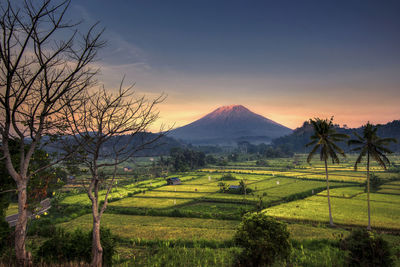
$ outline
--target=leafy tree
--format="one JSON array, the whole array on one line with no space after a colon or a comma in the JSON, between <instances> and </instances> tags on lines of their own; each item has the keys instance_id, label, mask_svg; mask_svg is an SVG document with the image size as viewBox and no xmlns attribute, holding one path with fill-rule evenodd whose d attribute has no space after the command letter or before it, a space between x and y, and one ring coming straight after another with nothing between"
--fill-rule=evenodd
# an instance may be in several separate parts
<instances>
[{"instance_id":1,"label":"leafy tree","mask_svg":"<svg viewBox=\"0 0 400 267\"><path fill-rule=\"evenodd\" d=\"M394 263L389 245L382 237L373 232L362 229L356 229L347 237L341 242L341 247L346 250L350 252L347 260L349 266L365 266L369 267L382 266L394 266Z\"/></svg>"},{"instance_id":2,"label":"leafy tree","mask_svg":"<svg viewBox=\"0 0 400 267\"><path fill-rule=\"evenodd\" d=\"M189 149L176 148L172 148L174 149L171 149L170 155L173 166L176 171L182 171L193 170L193 169L205 166L206 162L206 157L204 152L197 151Z\"/></svg>"},{"instance_id":3,"label":"leafy tree","mask_svg":"<svg viewBox=\"0 0 400 267\"><path fill-rule=\"evenodd\" d=\"M313 146L312 149L307 158L307 162L310 164L312 158L316 153L319 149L320 159L322 161L324 161L327 186L327 195L329 212L330 224L332 226L334 225L333 222L331 206L330 199L329 182L328 171L328 166L327 162L330 157L333 164L340 162L339 158L337 154L338 153L345 157L345 152L335 143L343 140L350 137L348 135L344 134L337 133L333 124L333 116L330 120L326 119L315 118L314 120L310 118L310 123L312 124L314 131L313 135L310 138L312 141L305 146Z\"/></svg>"},{"instance_id":4,"label":"leafy tree","mask_svg":"<svg viewBox=\"0 0 400 267\"><path fill-rule=\"evenodd\" d=\"M376 161L380 166L386 170L386 166L390 164L390 160L386 157L385 153L392 153L392 151L385 147L391 143L395 143L398 141L393 138L380 138L377 134L378 127L373 125L368 122L363 128L362 136L361 136L355 132L356 139L352 139L348 141L348 146L357 146L351 150L356 151L360 153L354 165L354 169L357 170L358 164L362 161L365 156L367 157L367 192L368 214L368 224L367 229L370 230L371 228L370 203L370 170L369 172L370 164L370 158Z\"/></svg>"},{"instance_id":5,"label":"leafy tree","mask_svg":"<svg viewBox=\"0 0 400 267\"><path fill-rule=\"evenodd\" d=\"M205 159L206 164L215 164L217 163L217 159L212 155L207 155Z\"/></svg>"},{"instance_id":6,"label":"leafy tree","mask_svg":"<svg viewBox=\"0 0 400 267\"><path fill-rule=\"evenodd\" d=\"M289 258L292 248L286 224L278 221L272 217L268 216L263 213L248 213L243 216L242 221L234 237L236 244L243 248L243 252L239 256L239 262L240 266L271 266L278 260L285 260Z\"/></svg>"},{"instance_id":7,"label":"leafy tree","mask_svg":"<svg viewBox=\"0 0 400 267\"><path fill-rule=\"evenodd\" d=\"M27 210L34 211L38 204L52 192L63 185L63 181L66 177L65 172L60 168L51 167L42 170L42 171L33 175L29 181L27 188L27 198L29 205L27 205ZM17 191L15 183L9 174L3 161L0 161L0 254L6 246L5 242L9 237L10 231L8 223L5 220L6 211L11 201L15 201L17 200L15 192ZM28 171L34 171L50 163L52 159L50 155L45 150L36 149L33 153L30 166ZM14 164L19 165L20 161L20 155L19 151L20 145L18 140L9 140L9 148L12 155ZM28 145L25 146L25 152L29 149Z\"/></svg>"}]
</instances>

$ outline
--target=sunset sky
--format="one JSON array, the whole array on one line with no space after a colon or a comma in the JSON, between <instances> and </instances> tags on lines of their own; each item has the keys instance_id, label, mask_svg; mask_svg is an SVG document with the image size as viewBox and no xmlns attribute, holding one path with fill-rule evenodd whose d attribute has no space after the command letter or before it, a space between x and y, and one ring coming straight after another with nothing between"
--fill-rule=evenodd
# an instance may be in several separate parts
<instances>
[{"instance_id":1,"label":"sunset sky","mask_svg":"<svg viewBox=\"0 0 400 267\"><path fill-rule=\"evenodd\" d=\"M220 1L191 0L173 1L73 0L68 14L73 20L84 19L83 27L99 21L101 27L105 27L104 39L108 42L107 47L102 50L96 63L101 67L101 75L97 78L109 88L116 88L124 74L126 83L135 83L138 93L153 97L163 92L169 96L159 107L162 122L181 126L193 121L223 105L241 104L257 113L291 128L296 128L309 118L335 116L335 122L353 127L358 127L369 120L374 123L384 123L400 118L400 1L319 1Z\"/></svg>"}]
</instances>

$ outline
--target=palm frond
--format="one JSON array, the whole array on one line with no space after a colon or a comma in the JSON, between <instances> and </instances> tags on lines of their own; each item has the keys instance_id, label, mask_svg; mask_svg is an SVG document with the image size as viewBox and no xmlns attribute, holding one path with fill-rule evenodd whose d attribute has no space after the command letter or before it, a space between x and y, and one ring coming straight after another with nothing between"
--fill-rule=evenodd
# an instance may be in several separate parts
<instances>
[{"instance_id":1,"label":"palm frond","mask_svg":"<svg viewBox=\"0 0 400 267\"><path fill-rule=\"evenodd\" d=\"M371 156L382 168L386 170L386 165L382 158L380 157L379 153L372 153L370 154Z\"/></svg>"},{"instance_id":2,"label":"palm frond","mask_svg":"<svg viewBox=\"0 0 400 267\"><path fill-rule=\"evenodd\" d=\"M316 147L315 145L309 154L307 158L307 163L311 164L310 163L311 161L313 156L314 156L316 152L319 147L319 145L316 145Z\"/></svg>"},{"instance_id":3,"label":"palm frond","mask_svg":"<svg viewBox=\"0 0 400 267\"><path fill-rule=\"evenodd\" d=\"M336 138L342 139L342 140L350 138L350 136L346 134L338 133L333 133L331 136L331 137Z\"/></svg>"},{"instance_id":4,"label":"palm frond","mask_svg":"<svg viewBox=\"0 0 400 267\"><path fill-rule=\"evenodd\" d=\"M357 132L353 132L353 134L357 137L359 141L363 142L364 140L365 139L361 137Z\"/></svg>"},{"instance_id":5,"label":"palm frond","mask_svg":"<svg viewBox=\"0 0 400 267\"><path fill-rule=\"evenodd\" d=\"M383 145L390 145L390 143L397 143L397 139L393 138L383 138L378 140L377 139L376 144Z\"/></svg>"},{"instance_id":6,"label":"palm frond","mask_svg":"<svg viewBox=\"0 0 400 267\"><path fill-rule=\"evenodd\" d=\"M367 153L367 147L363 147L363 148L356 160L354 167L355 171L357 171L358 165L360 163Z\"/></svg>"},{"instance_id":7,"label":"palm frond","mask_svg":"<svg viewBox=\"0 0 400 267\"><path fill-rule=\"evenodd\" d=\"M316 145L314 144L318 143L319 140L314 140L310 142L311 143L306 144L306 147L308 147L312 145Z\"/></svg>"}]
</instances>

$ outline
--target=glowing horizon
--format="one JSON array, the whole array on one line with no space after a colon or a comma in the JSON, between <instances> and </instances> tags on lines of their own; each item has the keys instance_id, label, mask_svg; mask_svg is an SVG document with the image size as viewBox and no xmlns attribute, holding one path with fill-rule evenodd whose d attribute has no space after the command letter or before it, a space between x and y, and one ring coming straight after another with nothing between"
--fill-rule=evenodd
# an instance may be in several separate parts
<instances>
[{"instance_id":1,"label":"glowing horizon","mask_svg":"<svg viewBox=\"0 0 400 267\"><path fill-rule=\"evenodd\" d=\"M400 2L378 3L374 1L329 3L315 0L303 3L265 2L248 3L231 1L204 1L193 3L172 1L159 3L87 0L72 3L71 17L85 20L88 25L98 21L107 28L103 37L108 41L108 46L99 52L99 59L96 63L102 72L97 79L108 88L116 88L124 75L126 83L136 83L135 87L138 93L152 98L164 92L168 95L167 100L156 108L160 111L160 119L152 129L164 124L178 127L191 123L221 106L232 104L241 104L256 113L292 129L300 127L304 121L314 117L327 118L333 116L336 124L357 128L368 122L375 123L386 123L400 118L400 36L397 31L400 26Z\"/></svg>"}]
</instances>

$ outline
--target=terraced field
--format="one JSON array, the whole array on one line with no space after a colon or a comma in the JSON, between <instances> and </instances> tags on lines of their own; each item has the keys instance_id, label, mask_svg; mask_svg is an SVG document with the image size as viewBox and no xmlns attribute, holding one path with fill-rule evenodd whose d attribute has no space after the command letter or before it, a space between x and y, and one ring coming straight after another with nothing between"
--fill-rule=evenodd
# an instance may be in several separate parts
<instances>
[{"instance_id":1,"label":"terraced field","mask_svg":"<svg viewBox=\"0 0 400 267\"><path fill-rule=\"evenodd\" d=\"M360 193L356 190L350 190L353 195L349 194L347 188L333 189L333 194L331 198L332 211L334 222L340 224L357 226L361 225L366 226L368 222L367 219L367 208L366 193ZM289 219L324 222L325 223L329 222L329 216L327 206L326 192L325 191L318 195L276 206L263 210L269 215L284 219ZM371 193L371 207L372 227L377 228L393 229L400 230L400 198L394 195L375 193Z\"/></svg>"},{"instance_id":2,"label":"terraced field","mask_svg":"<svg viewBox=\"0 0 400 267\"><path fill-rule=\"evenodd\" d=\"M309 240L334 240L349 234L349 227L364 227L367 223L367 206L365 188L366 173L362 166L358 171L354 171L352 157L341 164L329 166L333 218L338 227L333 229L326 227L329 221L326 194L326 183L323 165L317 160L310 165L306 164L304 155L297 166L288 168L293 159L271 160L273 167L257 167L254 162L230 163L229 167L212 167L193 172L172 176L181 178L182 185L166 185L165 178L157 178L117 187L113 190L109 207L102 220L102 225L110 228L112 232L126 239L153 243L158 241L167 242L192 242L196 240L211 242L216 242L222 246L213 252L214 262L225 262L235 248L228 247L239 223L241 215L264 207L263 211L269 215L286 221L292 238L302 242ZM377 166L373 166L373 173L379 177L381 184L371 195L372 226L376 229L382 229L389 232L400 233L400 173L385 172ZM251 191L246 195L222 192L219 185L223 175L231 173L235 178L222 181L229 185L238 185L242 179ZM87 214L60 224L68 230L78 227L90 229L92 222L91 215ZM68 206L90 204L85 193L66 196L61 203ZM306 251L301 253L311 253L309 257L315 257L315 262L327 256L341 258L339 251L325 247L331 252L317 251ZM201 250L190 248L181 252L191 258L193 254L208 255L207 247ZM387 234L384 239L389 240L395 251L400 251L400 238ZM164 258L175 254L169 248L165 248ZM124 255L123 251L137 248L119 247L118 251ZM158 257L146 256L157 261Z\"/></svg>"},{"instance_id":3,"label":"terraced field","mask_svg":"<svg viewBox=\"0 0 400 267\"><path fill-rule=\"evenodd\" d=\"M102 221L102 225L110 228L113 233L125 238L136 238L152 240L158 240L181 239L185 240L202 239L223 241L231 239L238 224L238 221L206 219L190 218L183 218L148 216L116 215L112 214L104 214ZM61 225L64 227L71 230L78 227L89 230L92 226L92 217L88 214Z\"/></svg>"}]
</instances>

